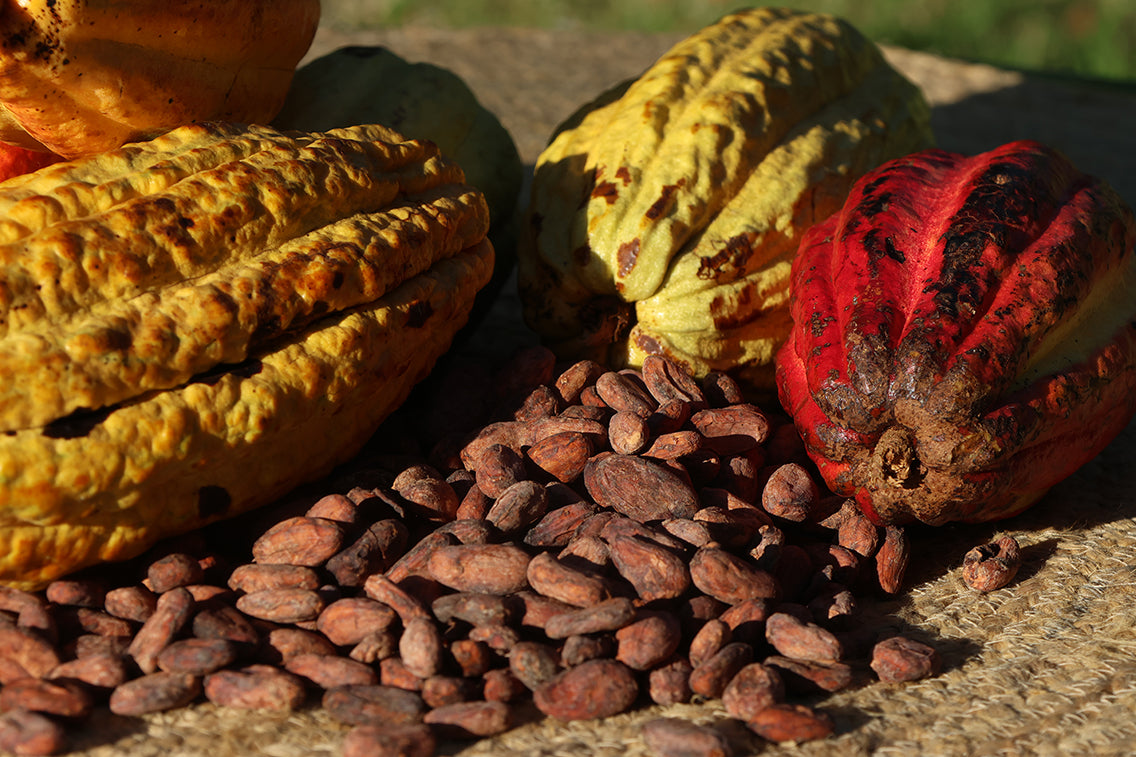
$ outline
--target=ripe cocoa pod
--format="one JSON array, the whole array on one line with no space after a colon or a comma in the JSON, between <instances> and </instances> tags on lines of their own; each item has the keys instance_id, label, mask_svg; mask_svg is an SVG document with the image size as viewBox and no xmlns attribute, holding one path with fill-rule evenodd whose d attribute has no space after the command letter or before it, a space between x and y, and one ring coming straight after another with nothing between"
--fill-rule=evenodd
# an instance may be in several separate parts
<instances>
[{"instance_id":1,"label":"ripe cocoa pod","mask_svg":"<svg viewBox=\"0 0 1136 757\"><path fill-rule=\"evenodd\" d=\"M713 370L731 371L769 392L773 386L773 355L788 334L788 266L803 230L838 209L854 179L883 161L930 145L929 110L919 90L888 65L877 47L849 25L831 16L760 7L727 16L677 44L637 79L602 94L563 124L536 163L527 221L518 250L519 287L526 321L562 359L589 358L607 366L640 365L648 354L667 355L699 377Z\"/></svg>"},{"instance_id":2,"label":"ripe cocoa pod","mask_svg":"<svg viewBox=\"0 0 1136 757\"><path fill-rule=\"evenodd\" d=\"M932 150L887 163L857 182L842 210L809 231L793 264L793 330L778 357L778 389L825 481L836 494L853 497L875 523L989 521L1019 513L1095 455L1136 415L1136 221L1130 208L1107 184L1081 173L1061 153L1035 142L1020 140L972 157Z\"/></svg>"},{"instance_id":3,"label":"ripe cocoa pod","mask_svg":"<svg viewBox=\"0 0 1136 757\"><path fill-rule=\"evenodd\" d=\"M463 184L462 172L428 143L409 141L382 126L359 126L326 134L282 133L260 126L213 123L182 126L150 141L47 167L0 191L0 213L6 220L0 241L19 253L6 257L0 275L7 286L0 311L0 459L11 473L0 480L0 583L34 587L88 564L134 556L160 539L274 501L304 481L319 478L355 453L447 349L494 265L484 197Z\"/></svg>"}]
</instances>

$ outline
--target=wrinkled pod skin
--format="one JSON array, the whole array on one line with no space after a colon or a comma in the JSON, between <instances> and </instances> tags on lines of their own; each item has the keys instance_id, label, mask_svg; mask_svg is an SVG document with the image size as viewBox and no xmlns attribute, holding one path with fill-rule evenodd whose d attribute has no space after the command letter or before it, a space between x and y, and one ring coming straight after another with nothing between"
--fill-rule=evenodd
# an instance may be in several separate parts
<instances>
[{"instance_id":1,"label":"wrinkled pod skin","mask_svg":"<svg viewBox=\"0 0 1136 757\"><path fill-rule=\"evenodd\" d=\"M639 366L647 354L663 354L699 377L711 371L725 371L759 393L773 394L773 355L788 333L789 268L803 231L839 208L856 178L885 160L931 146L928 108L919 89L888 65L878 48L848 24L830 16L779 9L755 9L725 17L676 45L639 77L605 93L564 122L536 163L529 211L518 245L518 281L525 320L563 360L590 358L609 366Z\"/></svg>"},{"instance_id":2,"label":"wrinkled pod skin","mask_svg":"<svg viewBox=\"0 0 1136 757\"><path fill-rule=\"evenodd\" d=\"M1019 140L973 158L932 149L885 164L859 181L841 211L807 233L792 268L793 331L777 358L779 392L830 488L855 499L877 523L991 521L1021 512L1098 453L1122 430L1136 411L1136 231L1132 211L1108 185L1078 171L1062 154L1034 142Z\"/></svg>"}]
</instances>

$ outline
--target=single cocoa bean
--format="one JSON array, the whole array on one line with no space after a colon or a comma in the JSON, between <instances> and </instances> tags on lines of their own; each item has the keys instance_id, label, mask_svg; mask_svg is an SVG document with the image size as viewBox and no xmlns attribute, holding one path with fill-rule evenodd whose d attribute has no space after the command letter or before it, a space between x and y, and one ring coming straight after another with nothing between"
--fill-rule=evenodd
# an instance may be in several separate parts
<instances>
[{"instance_id":1,"label":"single cocoa bean","mask_svg":"<svg viewBox=\"0 0 1136 757\"><path fill-rule=\"evenodd\" d=\"M585 469L585 487L596 503L602 507L609 508L628 517L645 522L673 518L692 517L699 508L698 496L688 481L671 469L637 456L611 454L603 457L593 458Z\"/></svg>"},{"instance_id":2,"label":"single cocoa bean","mask_svg":"<svg viewBox=\"0 0 1136 757\"><path fill-rule=\"evenodd\" d=\"M399 641L399 654L403 662L412 673L423 679L436 675L441 671L444 651L441 633L431 618L425 617L415 617L404 624L404 629Z\"/></svg>"},{"instance_id":3,"label":"single cocoa bean","mask_svg":"<svg viewBox=\"0 0 1136 757\"><path fill-rule=\"evenodd\" d=\"M367 597L344 597L326 606L320 613L316 620L316 628L335 646L351 646L357 644L368 635L388 631L397 620L396 613L388 605Z\"/></svg>"},{"instance_id":4,"label":"single cocoa bean","mask_svg":"<svg viewBox=\"0 0 1136 757\"><path fill-rule=\"evenodd\" d=\"M265 564L251 563L237 566L231 573L227 582L229 588L244 593L251 593L264 590L289 588L314 590L318 588L321 582L319 576L313 568L305 566L285 564Z\"/></svg>"},{"instance_id":5,"label":"single cocoa bean","mask_svg":"<svg viewBox=\"0 0 1136 757\"><path fill-rule=\"evenodd\" d=\"M692 558L689 567L692 583L702 592L730 605L750 599L775 599L779 596L778 584L772 575L755 567L749 562L723 549L707 546L698 549Z\"/></svg>"},{"instance_id":6,"label":"single cocoa bean","mask_svg":"<svg viewBox=\"0 0 1136 757\"><path fill-rule=\"evenodd\" d=\"M259 590L239 597L236 603L237 609L250 617L282 624L292 624L305 621L315 621L326 606L325 598L319 591L304 589L286 588Z\"/></svg>"},{"instance_id":7,"label":"single cocoa bean","mask_svg":"<svg viewBox=\"0 0 1136 757\"><path fill-rule=\"evenodd\" d=\"M647 419L635 413L628 411L616 412L608 421L608 437L611 448L615 453L630 455L638 453L646 447L650 441L652 435Z\"/></svg>"},{"instance_id":8,"label":"single cocoa bean","mask_svg":"<svg viewBox=\"0 0 1136 757\"><path fill-rule=\"evenodd\" d=\"M362 685L343 685L330 688L323 694L321 704L331 717L342 723L350 725L369 725L386 727L420 723L427 709L420 695L415 692L388 686L366 684Z\"/></svg>"},{"instance_id":9,"label":"single cocoa bean","mask_svg":"<svg viewBox=\"0 0 1136 757\"><path fill-rule=\"evenodd\" d=\"M732 752L728 739L723 732L712 727L697 724L681 718L664 717L651 720L644 724L640 730L644 742L656 757L728 757Z\"/></svg>"},{"instance_id":10,"label":"single cocoa bean","mask_svg":"<svg viewBox=\"0 0 1136 757\"><path fill-rule=\"evenodd\" d=\"M753 647L748 644L734 641L726 644L707 660L694 667L690 674L689 683L692 692L709 699L720 699L728 684L741 669L753 662L754 654Z\"/></svg>"},{"instance_id":11,"label":"single cocoa bean","mask_svg":"<svg viewBox=\"0 0 1136 757\"><path fill-rule=\"evenodd\" d=\"M367 578L363 585L363 591L367 597L393 610L404 624L414 619L429 618L431 614L428 608L419 597L414 595L382 574L375 574Z\"/></svg>"},{"instance_id":12,"label":"single cocoa bean","mask_svg":"<svg viewBox=\"0 0 1136 757\"><path fill-rule=\"evenodd\" d=\"M624 597L617 597L598 602L593 605L576 610L559 614L549 619L544 628L546 635L552 639L563 639L573 635L613 631L632 623L636 616L636 609L631 600Z\"/></svg>"},{"instance_id":13,"label":"single cocoa bean","mask_svg":"<svg viewBox=\"0 0 1136 757\"><path fill-rule=\"evenodd\" d=\"M506 544L458 545L441 547L433 551L428 560L428 572L436 580L454 590L494 594L509 594L519 591L527 586L526 573L531 557L521 548L512 544Z\"/></svg>"},{"instance_id":14,"label":"single cocoa bean","mask_svg":"<svg viewBox=\"0 0 1136 757\"><path fill-rule=\"evenodd\" d=\"M160 671L144 675L121 684L112 691L108 703L109 708L114 714L122 716L137 716L180 708L189 704L196 700L202 691L201 679L191 674Z\"/></svg>"},{"instance_id":15,"label":"single cocoa bean","mask_svg":"<svg viewBox=\"0 0 1136 757\"><path fill-rule=\"evenodd\" d=\"M565 546L585 519L597 512L598 508L595 504L584 501L578 501L548 510L543 517L530 528L523 540L525 544L535 547L561 547ZM550 490L546 488L546 499Z\"/></svg>"},{"instance_id":16,"label":"single cocoa bean","mask_svg":"<svg viewBox=\"0 0 1136 757\"><path fill-rule=\"evenodd\" d=\"M157 594L161 594L173 588L202 582L204 578L204 571L197 559L189 554L178 552L167 555L155 561L148 567L146 580L150 589Z\"/></svg>"},{"instance_id":17,"label":"single cocoa bean","mask_svg":"<svg viewBox=\"0 0 1136 757\"><path fill-rule=\"evenodd\" d=\"M157 595L149 589L140 585L113 588L107 591L104 601L104 609L110 614L127 620L144 623L156 609L157 601Z\"/></svg>"},{"instance_id":18,"label":"single cocoa bean","mask_svg":"<svg viewBox=\"0 0 1136 757\"><path fill-rule=\"evenodd\" d=\"M496 500L512 485L528 478L524 458L520 452L503 444L490 444L481 453L474 468L476 484L480 490L492 499Z\"/></svg>"},{"instance_id":19,"label":"single cocoa bean","mask_svg":"<svg viewBox=\"0 0 1136 757\"><path fill-rule=\"evenodd\" d=\"M651 701L657 704L665 706L689 702L693 696L693 692L690 686L690 676L693 670L692 664L686 658L678 658L650 671L648 675L648 691Z\"/></svg>"},{"instance_id":20,"label":"single cocoa bean","mask_svg":"<svg viewBox=\"0 0 1136 757\"><path fill-rule=\"evenodd\" d=\"M594 444L588 435L575 431L564 431L542 437L526 450L526 456L535 466L562 483L568 484L578 479L582 474L587 461L595 451Z\"/></svg>"},{"instance_id":21,"label":"single cocoa bean","mask_svg":"<svg viewBox=\"0 0 1136 757\"><path fill-rule=\"evenodd\" d=\"M566 565L551 554L543 552L533 557L527 566L527 581L534 591L547 597L578 607L588 607L593 606L611 597L611 586L600 577L589 575ZM552 622L555 618L550 618L548 622Z\"/></svg>"},{"instance_id":22,"label":"single cocoa bean","mask_svg":"<svg viewBox=\"0 0 1136 757\"><path fill-rule=\"evenodd\" d=\"M94 699L82 684L72 681L52 681L35 678L27 678L10 682L0 688L0 712L7 712L21 709L68 718L79 718L87 716L94 707Z\"/></svg>"},{"instance_id":23,"label":"single cocoa bean","mask_svg":"<svg viewBox=\"0 0 1136 757\"><path fill-rule=\"evenodd\" d=\"M288 672L306 679L316 686L325 690L343 686L375 685L379 683L376 671L369 665L335 654L328 655L324 654L303 653L292 656L284 662L284 667Z\"/></svg>"},{"instance_id":24,"label":"single cocoa bean","mask_svg":"<svg viewBox=\"0 0 1136 757\"><path fill-rule=\"evenodd\" d=\"M1022 563L1021 547L1013 536L1005 535L993 542L972 549L964 556L962 572L963 578L967 585L980 592L990 592L1004 587L1010 583L1016 575Z\"/></svg>"},{"instance_id":25,"label":"single cocoa bean","mask_svg":"<svg viewBox=\"0 0 1136 757\"><path fill-rule=\"evenodd\" d=\"M344 738L341 757L433 757L436 750L436 737L427 725L402 725L398 726L370 725L359 725L351 729Z\"/></svg>"},{"instance_id":26,"label":"single cocoa bean","mask_svg":"<svg viewBox=\"0 0 1136 757\"><path fill-rule=\"evenodd\" d=\"M617 644L616 659L634 670L641 671L648 670L670 659L678 649L682 639L681 626L676 616L669 612L657 611L641 611L635 621L616 630L615 637Z\"/></svg>"},{"instance_id":27,"label":"single cocoa bean","mask_svg":"<svg viewBox=\"0 0 1136 757\"><path fill-rule=\"evenodd\" d=\"M639 693L638 683L634 674L628 667L618 661L601 659L586 662L562 672L533 692L533 702L544 715L562 721L582 720L609 717L627 710L634 702Z\"/></svg>"},{"instance_id":28,"label":"single cocoa bean","mask_svg":"<svg viewBox=\"0 0 1136 757\"><path fill-rule=\"evenodd\" d=\"M743 721L752 721L760 711L773 704L783 701L785 690L784 682L775 668L755 662L740 669L729 682L722 693L722 703L728 715Z\"/></svg>"},{"instance_id":29,"label":"single cocoa bean","mask_svg":"<svg viewBox=\"0 0 1136 757\"><path fill-rule=\"evenodd\" d=\"M594 387L600 399L608 406L617 412L622 411L634 413L644 418L650 415L658 406L658 402L647 392L646 388L629 376L618 372L606 371L597 378Z\"/></svg>"},{"instance_id":30,"label":"single cocoa bean","mask_svg":"<svg viewBox=\"0 0 1136 757\"><path fill-rule=\"evenodd\" d=\"M836 692L847 688L853 683L853 670L849 664L841 662L824 663L806 660L793 659L777 655L769 655L764 659L764 664L777 670L780 674L788 691L801 694L814 694L820 692Z\"/></svg>"},{"instance_id":31,"label":"single cocoa bean","mask_svg":"<svg viewBox=\"0 0 1136 757\"><path fill-rule=\"evenodd\" d=\"M530 689L534 690L553 678L560 670L560 660L556 650L550 645L534 641L521 641L508 653L509 667L515 676Z\"/></svg>"},{"instance_id":32,"label":"single cocoa bean","mask_svg":"<svg viewBox=\"0 0 1136 757\"><path fill-rule=\"evenodd\" d=\"M727 406L707 408L694 413L689 422L702 434L706 446L723 456L738 455L764 443L770 432L770 423L765 414L754 405L747 403L740 403Z\"/></svg>"},{"instance_id":33,"label":"single cocoa bean","mask_svg":"<svg viewBox=\"0 0 1136 757\"><path fill-rule=\"evenodd\" d=\"M205 639L191 638L173 641L160 652L156 660L159 669L169 672L188 673L199 676L214 672L230 665L239 657L236 645L224 639Z\"/></svg>"},{"instance_id":34,"label":"single cocoa bean","mask_svg":"<svg viewBox=\"0 0 1136 757\"><path fill-rule=\"evenodd\" d=\"M516 483L504 490L487 512L485 519L491 523L507 538L519 537L546 514L548 507L548 501L545 488L542 484L529 480L523 480Z\"/></svg>"},{"instance_id":35,"label":"single cocoa bean","mask_svg":"<svg viewBox=\"0 0 1136 757\"><path fill-rule=\"evenodd\" d=\"M691 585L691 575L686 563L680 556L658 544L630 536L620 536L607 541L612 562L620 575L633 586L639 598L645 602L675 598L684 595Z\"/></svg>"},{"instance_id":36,"label":"single cocoa bean","mask_svg":"<svg viewBox=\"0 0 1136 757\"><path fill-rule=\"evenodd\" d=\"M16 709L0 714L0 750L18 755L53 755L64 751L67 743L66 732L62 724L44 715L24 709Z\"/></svg>"},{"instance_id":37,"label":"single cocoa bean","mask_svg":"<svg viewBox=\"0 0 1136 757\"><path fill-rule=\"evenodd\" d=\"M883 541L877 551L876 556L877 577L881 590L887 594L895 594L899 592L902 586L910 556L911 545L905 530L900 526L886 526Z\"/></svg>"},{"instance_id":38,"label":"single cocoa bean","mask_svg":"<svg viewBox=\"0 0 1136 757\"><path fill-rule=\"evenodd\" d=\"M237 670L220 670L205 677L203 688L205 697L211 702L220 706L243 709L269 710L291 712L301 707L306 699L307 693L303 680L296 675L267 666L259 665Z\"/></svg>"},{"instance_id":39,"label":"single cocoa bean","mask_svg":"<svg viewBox=\"0 0 1136 757\"><path fill-rule=\"evenodd\" d=\"M64 662L52 669L47 678L53 680L59 679L79 681L95 689L110 690L126 681L129 677L124 658L121 654L94 654Z\"/></svg>"},{"instance_id":40,"label":"single cocoa bean","mask_svg":"<svg viewBox=\"0 0 1136 757\"><path fill-rule=\"evenodd\" d=\"M298 516L284 520L265 531L252 545L252 554L255 562L265 564L278 563L313 567L321 565L343 548L346 532L343 524L328 519Z\"/></svg>"},{"instance_id":41,"label":"single cocoa bean","mask_svg":"<svg viewBox=\"0 0 1136 757\"><path fill-rule=\"evenodd\" d=\"M937 652L930 646L902 636L895 636L879 642L873 647L870 666L882 682L892 683L916 680L937 674L941 666L941 659Z\"/></svg>"},{"instance_id":42,"label":"single cocoa bean","mask_svg":"<svg viewBox=\"0 0 1136 757\"><path fill-rule=\"evenodd\" d=\"M830 716L822 711L800 704L777 703L763 709L745 724L763 739L774 742L803 742L825 738L835 732L835 724Z\"/></svg>"},{"instance_id":43,"label":"single cocoa bean","mask_svg":"<svg viewBox=\"0 0 1136 757\"><path fill-rule=\"evenodd\" d=\"M157 670L157 656L181 631L190 620L194 607L194 601L191 594L183 587L177 587L159 596L155 611L142 626L128 647L128 652L143 673L152 674ZM156 680L178 680L172 678Z\"/></svg>"},{"instance_id":44,"label":"single cocoa bean","mask_svg":"<svg viewBox=\"0 0 1136 757\"><path fill-rule=\"evenodd\" d=\"M451 704L436 708L426 713L423 721L430 725L443 737L454 739L473 739L493 736L509 730L513 724L512 711L506 703L499 701L476 701Z\"/></svg>"},{"instance_id":45,"label":"single cocoa bean","mask_svg":"<svg viewBox=\"0 0 1136 757\"><path fill-rule=\"evenodd\" d=\"M835 662L841 660L844 655L844 651L837 637L829 631L813 623L804 622L794 615L786 612L774 612L766 621L765 632L767 641L782 655L794 659L822 662Z\"/></svg>"},{"instance_id":46,"label":"single cocoa bean","mask_svg":"<svg viewBox=\"0 0 1136 757\"><path fill-rule=\"evenodd\" d=\"M794 522L804 522L810 520L821 497L819 488L812 476L803 466L795 463L787 463L779 466L774 470L763 488L761 498L762 507L770 514Z\"/></svg>"}]
</instances>

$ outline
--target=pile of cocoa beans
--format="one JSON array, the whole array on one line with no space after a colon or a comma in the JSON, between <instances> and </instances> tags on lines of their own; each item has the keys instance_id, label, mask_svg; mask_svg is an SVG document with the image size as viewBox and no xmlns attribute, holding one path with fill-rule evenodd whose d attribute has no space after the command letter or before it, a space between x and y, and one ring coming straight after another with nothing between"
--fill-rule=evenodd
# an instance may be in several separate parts
<instances>
[{"instance_id":1,"label":"pile of cocoa beans","mask_svg":"<svg viewBox=\"0 0 1136 757\"><path fill-rule=\"evenodd\" d=\"M558 720L597 719L646 704L715 700L759 738L774 741L821 739L838 728L816 696L873 680L900 682L935 674L940 660L932 646L863 623L857 599L896 593L911 550L903 529L875 527L852 505L819 486L791 422L746 400L733 380L717 373L698 383L667 359L652 356L640 370L613 371L589 361L559 367L548 350L528 347L495 372L455 362L440 370L384 427L353 466L277 507L170 542L141 559L59 580L37 593L0 588L0 751L46 755L67 749L66 728L100 706L125 717L181 707L205 699L223 707L286 710L318 705L347 726L344 755L433 754L440 740L487 738L516 726L526 708ZM717 730L668 717L645 725L642 736L656 754L728 754L730 744Z\"/></svg>"}]
</instances>

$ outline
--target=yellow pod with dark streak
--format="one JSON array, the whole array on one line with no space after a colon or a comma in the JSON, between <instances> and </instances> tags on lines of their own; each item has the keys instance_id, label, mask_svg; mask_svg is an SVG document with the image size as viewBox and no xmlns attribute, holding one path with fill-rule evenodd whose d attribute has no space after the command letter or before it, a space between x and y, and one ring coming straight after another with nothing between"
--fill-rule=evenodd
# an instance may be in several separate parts
<instances>
[{"instance_id":1,"label":"yellow pod with dark streak","mask_svg":"<svg viewBox=\"0 0 1136 757\"><path fill-rule=\"evenodd\" d=\"M729 372L758 393L773 390L773 356L788 334L789 268L802 232L839 208L855 179L884 161L931 145L929 109L920 90L888 64L878 47L845 22L832 16L779 9L757 9L730 15L677 44L636 79L604 93L561 126L537 161L529 210L518 253L519 287L526 321L562 359L594 359L610 366L639 366L647 354L664 354L701 376L712 370Z\"/></svg>"}]
</instances>

